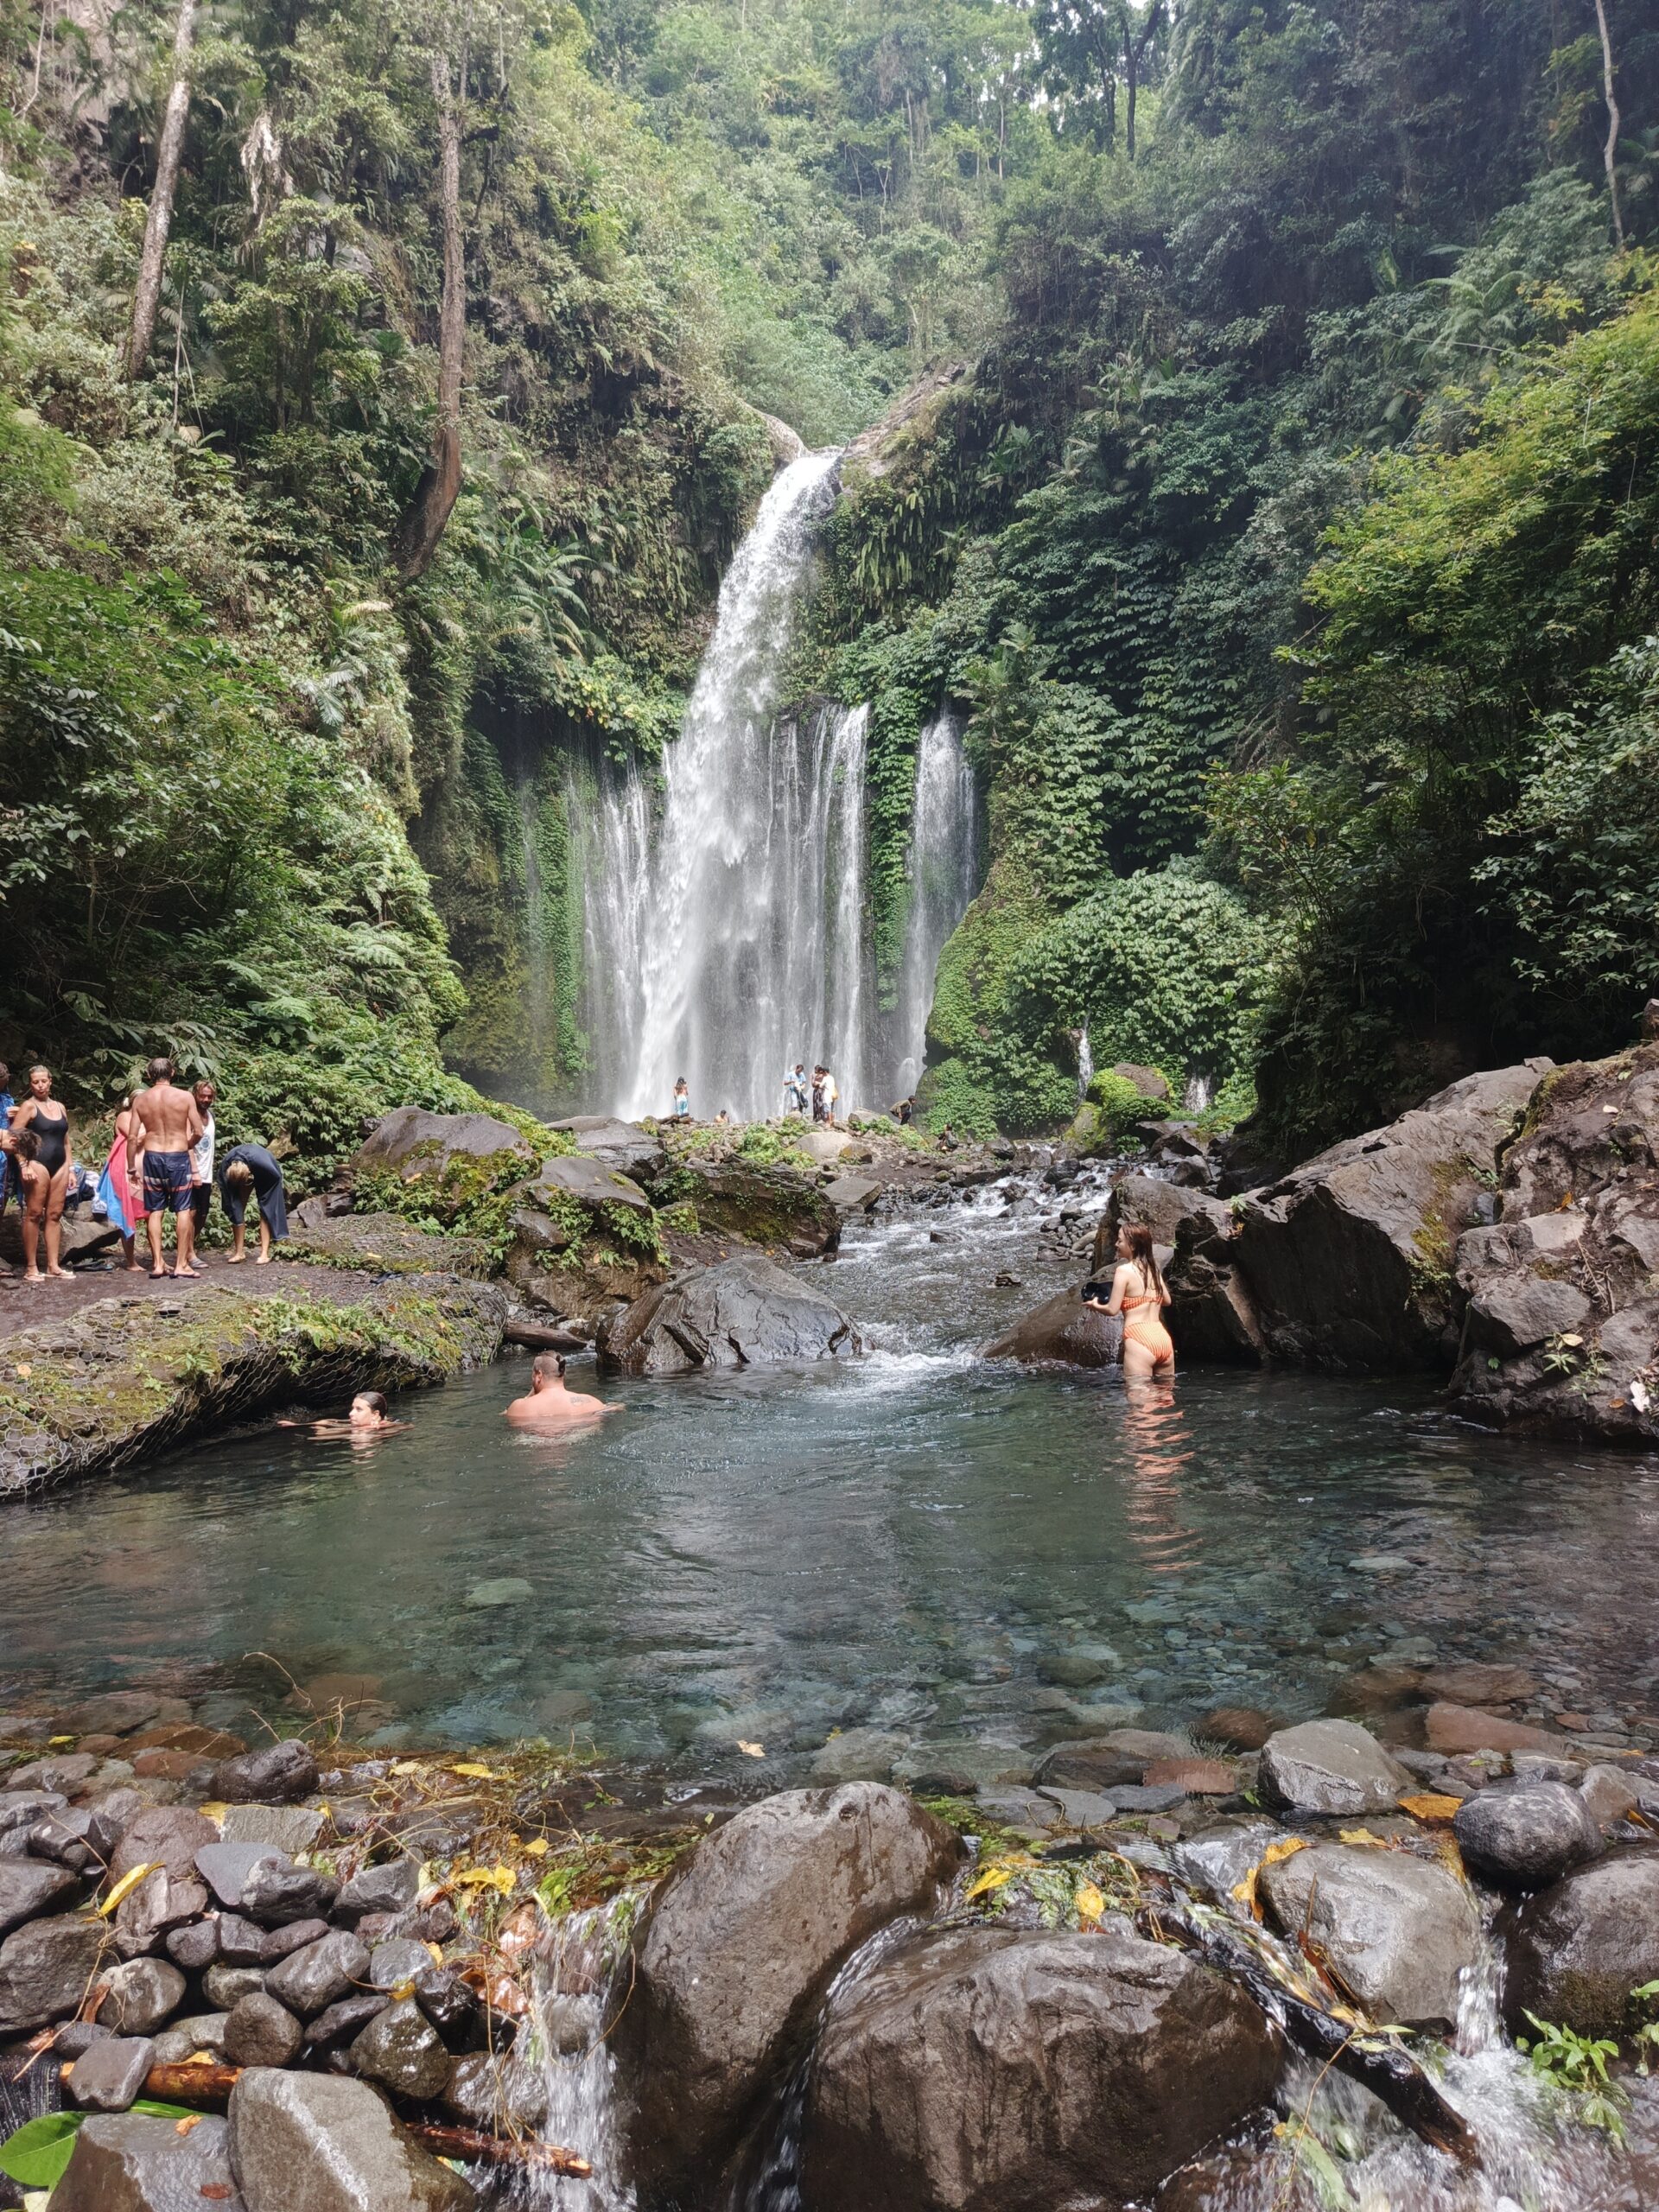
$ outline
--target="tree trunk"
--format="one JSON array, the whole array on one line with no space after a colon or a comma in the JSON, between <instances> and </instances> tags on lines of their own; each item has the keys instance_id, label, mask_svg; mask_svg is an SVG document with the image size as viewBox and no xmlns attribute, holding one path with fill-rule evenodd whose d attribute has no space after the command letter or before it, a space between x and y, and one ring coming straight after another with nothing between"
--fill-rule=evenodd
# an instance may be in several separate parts
<instances>
[{"instance_id":1,"label":"tree trunk","mask_svg":"<svg viewBox=\"0 0 1659 2212\"><path fill-rule=\"evenodd\" d=\"M431 60L431 82L437 110L443 266L439 338L438 400L431 454L400 531L398 568L405 582L419 577L430 563L456 501L461 478L460 413L466 310L464 247L460 201L461 112L452 91L448 55L435 52ZM461 68L461 100L465 99L466 52L463 45Z\"/></svg>"},{"instance_id":2,"label":"tree trunk","mask_svg":"<svg viewBox=\"0 0 1659 2212\"><path fill-rule=\"evenodd\" d=\"M135 380L143 372L152 345L159 307L163 268L190 98L189 70L193 47L195 0L180 0L173 51L173 77L159 142L156 173L147 218L124 365L126 378Z\"/></svg>"},{"instance_id":3,"label":"tree trunk","mask_svg":"<svg viewBox=\"0 0 1659 2212\"><path fill-rule=\"evenodd\" d=\"M1136 156L1135 124L1140 68L1149 45L1161 22L1163 12L1162 0L1154 0L1137 37L1131 37L1128 17L1124 21L1124 41L1126 92L1125 136L1128 157L1133 162Z\"/></svg>"},{"instance_id":4,"label":"tree trunk","mask_svg":"<svg viewBox=\"0 0 1659 2212\"><path fill-rule=\"evenodd\" d=\"M1594 0L1603 61L1605 99L1609 125L1604 149L1604 164L1608 185L1616 245L1622 251L1625 241L1616 174L1615 156L1622 122L1614 89L1614 60L1605 0Z\"/></svg>"}]
</instances>

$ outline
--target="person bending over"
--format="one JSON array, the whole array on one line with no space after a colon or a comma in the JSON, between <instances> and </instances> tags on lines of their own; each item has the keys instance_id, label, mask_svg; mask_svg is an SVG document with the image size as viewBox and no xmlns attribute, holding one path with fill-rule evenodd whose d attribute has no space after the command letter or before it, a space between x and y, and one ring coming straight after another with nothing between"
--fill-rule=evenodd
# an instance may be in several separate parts
<instances>
[{"instance_id":1,"label":"person bending over","mask_svg":"<svg viewBox=\"0 0 1659 2212\"><path fill-rule=\"evenodd\" d=\"M506 1418L516 1425L538 1428L558 1427L594 1421L620 1407L588 1395L570 1392L565 1386L566 1363L562 1354L543 1351L534 1359L529 1393L512 1402L505 1410Z\"/></svg>"},{"instance_id":2,"label":"person bending over","mask_svg":"<svg viewBox=\"0 0 1659 2212\"><path fill-rule=\"evenodd\" d=\"M232 1227L232 1245L227 1263L240 1263L245 1260L245 1211L251 1195L257 1195L259 1221L257 1264L269 1263L273 1241L283 1241L288 1235L284 1182L279 1164L265 1147L245 1143L230 1148L220 1166L220 1183L226 1215Z\"/></svg>"},{"instance_id":3,"label":"person bending over","mask_svg":"<svg viewBox=\"0 0 1659 2212\"><path fill-rule=\"evenodd\" d=\"M33 1165L44 1173L24 1180L24 1222L25 1281L36 1283L48 1278L69 1279L60 1262L61 1221L70 1178L69 1120L66 1108L54 1098L51 1071L42 1065L29 1070L29 1094L10 1109L10 1126L15 1136L30 1134L37 1140ZM43 1226L46 1264L43 1275L38 1266L38 1248Z\"/></svg>"},{"instance_id":4,"label":"person bending over","mask_svg":"<svg viewBox=\"0 0 1659 2212\"><path fill-rule=\"evenodd\" d=\"M168 1274L162 1259L162 1224L167 1211L175 1214L175 1277L195 1279L198 1273L193 1264L194 1218L192 1151L204 1134L201 1115L192 1095L175 1086L173 1062L160 1055L147 1068L147 1086L134 1098L129 1147L142 1155L143 1194L151 1261L150 1277L159 1279Z\"/></svg>"},{"instance_id":5,"label":"person bending over","mask_svg":"<svg viewBox=\"0 0 1659 2212\"><path fill-rule=\"evenodd\" d=\"M1109 1301L1092 1299L1085 1301L1096 1310L1123 1318L1122 1366L1126 1380L1141 1380L1173 1371L1174 1346L1161 1319L1161 1310L1170 1303L1170 1295L1157 1263L1151 1230L1143 1224L1126 1224L1120 1230L1116 1247L1118 1262Z\"/></svg>"}]
</instances>

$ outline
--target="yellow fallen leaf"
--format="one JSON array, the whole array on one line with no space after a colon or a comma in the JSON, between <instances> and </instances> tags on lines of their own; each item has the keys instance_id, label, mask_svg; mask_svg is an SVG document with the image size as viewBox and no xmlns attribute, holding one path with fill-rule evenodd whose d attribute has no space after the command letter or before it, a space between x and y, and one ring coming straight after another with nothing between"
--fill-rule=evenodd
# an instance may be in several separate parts
<instances>
[{"instance_id":1,"label":"yellow fallen leaf","mask_svg":"<svg viewBox=\"0 0 1659 2212\"><path fill-rule=\"evenodd\" d=\"M1260 1921L1263 1918L1262 1910L1256 1891L1256 1882L1260 1866L1252 1866L1240 1882L1232 1888L1230 1894L1232 1898L1248 1910L1255 1920Z\"/></svg>"},{"instance_id":2,"label":"yellow fallen leaf","mask_svg":"<svg viewBox=\"0 0 1659 2212\"><path fill-rule=\"evenodd\" d=\"M1259 1865L1264 1867L1281 1863L1300 1852L1309 1847L1307 1839L1294 1836L1282 1839L1270 1845L1264 1853Z\"/></svg>"},{"instance_id":3,"label":"yellow fallen leaf","mask_svg":"<svg viewBox=\"0 0 1659 2212\"><path fill-rule=\"evenodd\" d=\"M512 1870L499 1863L493 1869L474 1868L467 1869L452 1878L453 1886L471 1888L493 1887L506 1897L510 1897L516 1887L516 1878Z\"/></svg>"},{"instance_id":4,"label":"yellow fallen leaf","mask_svg":"<svg viewBox=\"0 0 1659 2212\"><path fill-rule=\"evenodd\" d=\"M1341 1842L1352 1846L1386 1848L1385 1840L1376 1837L1369 1828L1362 1827L1344 1829L1339 1832Z\"/></svg>"},{"instance_id":5,"label":"yellow fallen leaf","mask_svg":"<svg viewBox=\"0 0 1659 2212\"><path fill-rule=\"evenodd\" d=\"M194 2053L184 2062L187 2065L195 2067L211 2067L219 2063L214 2054L208 2050L201 2050Z\"/></svg>"},{"instance_id":6,"label":"yellow fallen leaf","mask_svg":"<svg viewBox=\"0 0 1659 2212\"><path fill-rule=\"evenodd\" d=\"M221 1801L210 1801L203 1803L198 1809L205 1816L221 1825L229 1808L228 1803Z\"/></svg>"},{"instance_id":7,"label":"yellow fallen leaf","mask_svg":"<svg viewBox=\"0 0 1659 2212\"><path fill-rule=\"evenodd\" d=\"M117 1910L121 1903L148 1875L156 1871L161 1862L146 1862L130 1870L116 1882L107 1896L97 1908L99 1916L108 1916Z\"/></svg>"},{"instance_id":8,"label":"yellow fallen leaf","mask_svg":"<svg viewBox=\"0 0 1659 2212\"><path fill-rule=\"evenodd\" d=\"M526 1855L537 1858L546 1856L550 1847L548 1840L544 1837L538 1837L531 1840L524 1846Z\"/></svg>"},{"instance_id":9,"label":"yellow fallen leaf","mask_svg":"<svg viewBox=\"0 0 1659 2212\"><path fill-rule=\"evenodd\" d=\"M53 1735L48 1739L48 1747L54 1747L73 1744L77 1739L72 1735Z\"/></svg>"},{"instance_id":10,"label":"yellow fallen leaf","mask_svg":"<svg viewBox=\"0 0 1659 2212\"><path fill-rule=\"evenodd\" d=\"M763 1746L757 1742L738 1739L736 1747L746 1756L756 1758L763 1758L766 1755Z\"/></svg>"},{"instance_id":11,"label":"yellow fallen leaf","mask_svg":"<svg viewBox=\"0 0 1659 2212\"><path fill-rule=\"evenodd\" d=\"M1570 1347L1578 1347L1582 1345L1584 1340L1582 1335L1575 1332L1563 1332L1559 1339L1560 1344Z\"/></svg>"},{"instance_id":12,"label":"yellow fallen leaf","mask_svg":"<svg viewBox=\"0 0 1659 2212\"><path fill-rule=\"evenodd\" d=\"M409 1777L420 1775L425 1771L423 1763L416 1760L403 1760L393 1763L388 1771L394 1777Z\"/></svg>"},{"instance_id":13,"label":"yellow fallen leaf","mask_svg":"<svg viewBox=\"0 0 1659 2212\"><path fill-rule=\"evenodd\" d=\"M1426 1792L1404 1796L1398 1801L1402 1809L1417 1820L1427 1823L1445 1823L1452 1821L1462 1802L1456 1797L1439 1793Z\"/></svg>"},{"instance_id":14,"label":"yellow fallen leaf","mask_svg":"<svg viewBox=\"0 0 1659 2212\"><path fill-rule=\"evenodd\" d=\"M443 1962L442 1954L441 1947L435 1943L429 1941L424 1945L435 1964L441 1966Z\"/></svg>"},{"instance_id":15,"label":"yellow fallen leaf","mask_svg":"<svg viewBox=\"0 0 1659 2212\"><path fill-rule=\"evenodd\" d=\"M176 2121L175 2126L175 2134L181 2137L188 2136L194 2129L200 2125L206 2114L188 2114Z\"/></svg>"},{"instance_id":16,"label":"yellow fallen leaf","mask_svg":"<svg viewBox=\"0 0 1659 2212\"><path fill-rule=\"evenodd\" d=\"M1086 1882L1079 1885L1076 1894L1076 1906L1080 1920L1099 1921L1106 1908L1106 1902L1103 1894L1094 1884Z\"/></svg>"},{"instance_id":17,"label":"yellow fallen leaf","mask_svg":"<svg viewBox=\"0 0 1659 2212\"><path fill-rule=\"evenodd\" d=\"M458 1777L472 1778L490 1779L499 1778L493 1770L484 1764L475 1762L464 1762L452 1764L448 1770Z\"/></svg>"},{"instance_id":18,"label":"yellow fallen leaf","mask_svg":"<svg viewBox=\"0 0 1659 2212\"><path fill-rule=\"evenodd\" d=\"M977 1878L966 1892L967 1898L970 1900L1004 1885L1014 1878L1014 1870L1006 1866L993 1866Z\"/></svg>"}]
</instances>

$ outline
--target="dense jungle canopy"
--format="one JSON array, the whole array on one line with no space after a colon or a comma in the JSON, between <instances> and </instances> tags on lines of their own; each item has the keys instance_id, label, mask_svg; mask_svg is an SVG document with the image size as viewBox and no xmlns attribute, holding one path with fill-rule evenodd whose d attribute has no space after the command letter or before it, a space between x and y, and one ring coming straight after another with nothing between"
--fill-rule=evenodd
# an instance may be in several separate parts
<instances>
[{"instance_id":1,"label":"dense jungle canopy","mask_svg":"<svg viewBox=\"0 0 1659 2212\"><path fill-rule=\"evenodd\" d=\"M79 1097L104 1102L158 1041L230 1088L234 1135L280 1133L318 1173L389 1102L457 1103L471 1080L581 1098L586 1069L570 762L658 758L677 728L723 566L773 467L773 416L814 445L844 442L900 404L875 465L849 463L793 688L872 707L868 834L878 984L903 936L904 835L922 719L954 700L988 798L988 875L942 959L923 1099L937 1119L1023 1132L1060 1126L1076 1105L1077 1047L1206 1077L1282 1147L1361 1128L1494 1057L1613 1050L1659 975L1659 10L1637 0L0 0L0 1054L53 1059Z\"/></svg>"}]
</instances>

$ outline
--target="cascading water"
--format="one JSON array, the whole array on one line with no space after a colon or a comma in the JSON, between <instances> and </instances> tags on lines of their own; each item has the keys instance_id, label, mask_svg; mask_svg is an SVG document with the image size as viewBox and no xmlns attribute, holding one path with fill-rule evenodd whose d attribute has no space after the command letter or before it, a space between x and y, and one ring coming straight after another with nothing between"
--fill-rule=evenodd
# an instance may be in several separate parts
<instances>
[{"instance_id":1,"label":"cascading water","mask_svg":"<svg viewBox=\"0 0 1659 2212\"><path fill-rule=\"evenodd\" d=\"M589 873L589 967L605 1013L593 1024L596 1057L610 1082L613 1105L626 1115L666 1112L676 1077L687 1076L696 1113L709 1118L721 1107L747 1120L779 1110L782 1071L798 1058L834 1065L844 1098L857 1097L868 1078L863 1045L867 1000L861 941L865 710L830 709L799 722L776 715L782 671L804 596L816 526L829 504L836 453L816 453L793 462L777 476L721 587L715 632L701 666L680 736L665 754L660 824L645 858L643 802L632 779L601 779L598 875Z\"/></svg>"},{"instance_id":2,"label":"cascading water","mask_svg":"<svg viewBox=\"0 0 1659 2212\"><path fill-rule=\"evenodd\" d=\"M925 1063L926 1030L939 955L975 894L977 885L977 800L973 773L964 754L958 719L947 709L923 728L918 738L912 831L907 863L911 894L904 956L889 1032L896 1062L895 1096L906 1096L915 1090Z\"/></svg>"}]
</instances>

